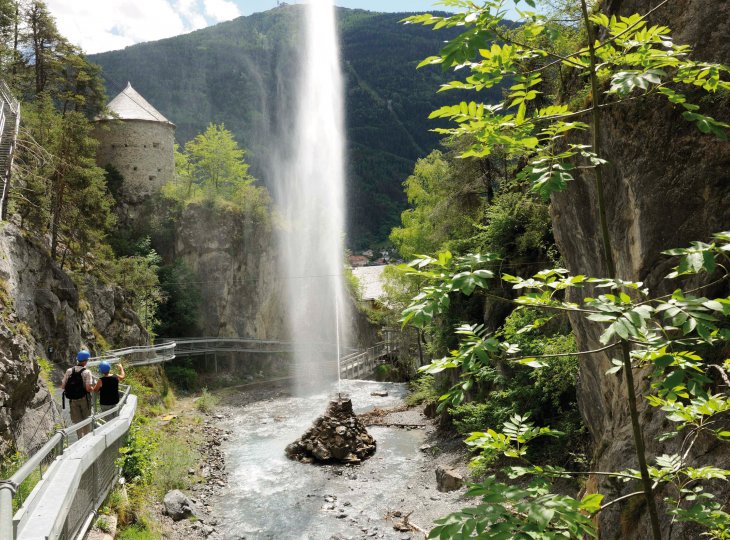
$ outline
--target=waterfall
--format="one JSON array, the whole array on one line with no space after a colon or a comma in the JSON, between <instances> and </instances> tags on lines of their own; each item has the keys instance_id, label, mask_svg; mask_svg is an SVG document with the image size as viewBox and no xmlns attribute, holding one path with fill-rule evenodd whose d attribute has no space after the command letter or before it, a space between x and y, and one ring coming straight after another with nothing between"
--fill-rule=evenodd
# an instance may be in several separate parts
<instances>
[{"instance_id":1,"label":"waterfall","mask_svg":"<svg viewBox=\"0 0 730 540\"><path fill-rule=\"evenodd\" d=\"M284 269L289 328L294 346L296 389L299 394L323 390L338 378L336 345L342 341L338 328L347 328L347 324L340 324L346 317L343 274L344 260L344 185L345 163L343 87L334 6L330 0L310 0L306 7L304 39L305 43L301 49L300 72L296 78L294 122L283 147L288 149L276 165L278 201L284 218L284 229L279 242Z\"/></svg>"}]
</instances>

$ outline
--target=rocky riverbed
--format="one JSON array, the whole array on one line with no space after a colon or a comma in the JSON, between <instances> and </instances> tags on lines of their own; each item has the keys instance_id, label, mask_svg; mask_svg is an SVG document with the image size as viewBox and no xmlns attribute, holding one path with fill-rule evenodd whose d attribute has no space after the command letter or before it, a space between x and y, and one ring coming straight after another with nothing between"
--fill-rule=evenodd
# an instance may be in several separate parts
<instances>
[{"instance_id":1,"label":"rocky riverbed","mask_svg":"<svg viewBox=\"0 0 730 540\"><path fill-rule=\"evenodd\" d=\"M215 411L202 416L202 421L186 422L184 427L197 442L200 462L187 471L194 482L191 489L168 498L169 510L161 500L152 510L160 533L165 539L288 540L423 539L434 520L470 503L463 496L467 457L460 437L448 437L437 430L433 422L425 417L419 407L409 408L404 405L405 387L400 385L360 381L349 383L354 406L359 419L377 441L377 452L361 464L303 464L286 459L284 447L324 411L330 396L324 395L307 399L293 398L282 383L259 383L220 392L222 401ZM181 404L180 414L194 414L192 402ZM183 513L175 519L170 515L181 509Z\"/></svg>"},{"instance_id":2,"label":"rocky riverbed","mask_svg":"<svg viewBox=\"0 0 730 540\"><path fill-rule=\"evenodd\" d=\"M442 439L434 425L418 410L403 407L405 386L396 384L355 381L346 383L357 414L372 413L361 417L377 442L377 450L374 456L360 464L330 465L303 464L287 459L283 449L325 409L330 396L325 394L306 399L292 397L282 388L230 391L220 406L215 428L221 431L220 444L210 443L225 454L225 467L216 479L208 482L192 495L205 500L208 506L196 533L202 528L210 537L240 540L267 539L288 540L421 539L434 520L466 505L461 484L466 475L465 464L468 458L459 439ZM438 491L437 470L443 486L454 491Z\"/></svg>"}]
</instances>

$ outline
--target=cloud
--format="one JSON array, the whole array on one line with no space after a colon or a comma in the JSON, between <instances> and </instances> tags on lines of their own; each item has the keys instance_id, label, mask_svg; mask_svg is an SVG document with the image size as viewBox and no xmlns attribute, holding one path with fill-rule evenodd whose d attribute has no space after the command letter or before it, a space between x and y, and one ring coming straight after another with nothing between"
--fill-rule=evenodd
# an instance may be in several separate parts
<instances>
[{"instance_id":1,"label":"cloud","mask_svg":"<svg viewBox=\"0 0 730 540\"><path fill-rule=\"evenodd\" d=\"M229 0L204 0L205 12L208 16L217 22L233 19L241 15L241 13L236 4Z\"/></svg>"},{"instance_id":2,"label":"cloud","mask_svg":"<svg viewBox=\"0 0 730 540\"><path fill-rule=\"evenodd\" d=\"M46 0L51 13L55 16L60 32L73 43L79 45L87 54L118 49L140 42L158 40L203 28L211 24L240 16L238 8L229 0Z\"/></svg>"}]
</instances>

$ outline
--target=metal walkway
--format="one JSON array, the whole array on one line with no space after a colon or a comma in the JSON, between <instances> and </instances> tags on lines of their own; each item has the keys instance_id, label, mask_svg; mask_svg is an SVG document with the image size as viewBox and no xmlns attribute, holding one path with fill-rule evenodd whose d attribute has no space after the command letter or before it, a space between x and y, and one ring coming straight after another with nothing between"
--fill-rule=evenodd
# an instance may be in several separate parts
<instances>
[{"instance_id":1,"label":"metal walkway","mask_svg":"<svg viewBox=\"0 0 730 540\"><path fill-rule=\"evenodd\" d=\"M118 471L115 463L136 411L137 397L131 394L128 386L117 407L59 431L39 450L29 458L17 472L8 479L0 482L0 540L41 540L82 538L92 523L97 510L113 487ZM292 342L257 340L240 338L192 338L166 341L158 345L131 347L109 351L103 355L91 359L87 367L96 366L103 360L114 362L124 361L127 365L140 366L164 363L180 357L221 353L240 352L269 354L290 353L295 349ZM358 379L372 374L380 358L394 351L390 341L379 343L365 350L348 351L340 359L340 374L343 379ZM70 444L68 439L82 428L91 428L91 433ZM334 348L328 344L307 344L334 354ZM28 495L24 497L23 483L37 482Z\"/></svg>"},{"instance_id":2,"label":"metal walkway","mask_svg":"<svg viewBox=\"0 0 730 540\"><path fill-rule=\"evenodd\" d=\"M7 220L7 209L10 184L10 178L20 121L20 103L15 99L6 83L0 79L0 219Z\"/></svg>"}]
</instances>

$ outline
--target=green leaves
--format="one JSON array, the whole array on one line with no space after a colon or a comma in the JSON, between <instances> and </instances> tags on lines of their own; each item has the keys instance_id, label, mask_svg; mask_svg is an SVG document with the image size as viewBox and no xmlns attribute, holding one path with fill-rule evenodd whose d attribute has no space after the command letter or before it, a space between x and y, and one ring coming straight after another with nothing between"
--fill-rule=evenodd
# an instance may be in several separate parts
<instances>
[{"instance_id":1,"label":"green leaves","mask_svg":"<svg viewBox=\"0 0 730 540\"><path fill-rule=\"evenodd\" d=\"M649 69L645 71L632 70L630 71L621 71L616 73L612 76L610 93L615 93L623 97L638 89L646 91L653 85L658 85L662 83L662 79L667 75L665 71L661 69Z\"/></svg>"},{"instance_id":2,"label":"green leaves","mask_svg":"<svg viewBox=\"0 0 730 540\"><path fill-rule=\"evenodd\" d=\"M583 513L595 507L599 496L590 495L579 501L570 497L547 493L542 483L534 483L524 488L503 484L491 476L479 484L471 486L466 495L472 497L480 497L481 503L474 507L467 508L436 521L436 525L429 534L429 538L451 539L456 538L478 538L496 540L509 540L520 538L539 540L546 540L589 537L593 538L597 536L594 526L588 516Z\"/></svg>"}]
</instances>

